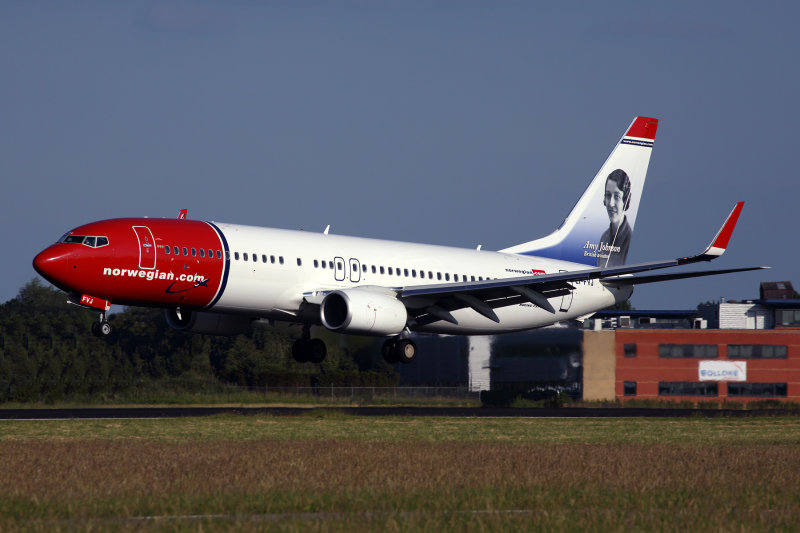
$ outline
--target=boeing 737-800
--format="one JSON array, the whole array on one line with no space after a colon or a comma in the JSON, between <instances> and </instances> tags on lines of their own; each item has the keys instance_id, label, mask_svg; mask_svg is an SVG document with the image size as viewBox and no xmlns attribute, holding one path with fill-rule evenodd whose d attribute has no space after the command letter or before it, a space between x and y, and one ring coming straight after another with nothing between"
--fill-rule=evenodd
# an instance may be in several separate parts
<instances>
[{"instance_id":1,"label":"boeing 737-800","mask_svg":"<svg viewBox=\"0 0 800 533\"><path fill-rule=\"evenodd\" d=\"M191 332L228 335L246 331L253 320L264 319L303 324L302 336L292 347L297 361L321 362L327 353L324 342L310 337L310 327L320 325L339 333L387 337L382 353L388 362L411 362L417 353L410 332L473 335L520 331L585 317L629 298L636 284L743 271L762 267L641 275L633 274L714 259L724 253L743 205L738 203L706 250L696 256L646 263L626 264L658 122L654 118L636 117L562 225L549 236L495 252L343 236L211 222L187 220L185 209L177 219L123 218L92 222L73 229L34 258L34 269L68 295L68 301L101 312L93 330L100 337L111 332L106 316L111 304L166 308L166 319L173 328Z\"/></svg>"}]
</instances>

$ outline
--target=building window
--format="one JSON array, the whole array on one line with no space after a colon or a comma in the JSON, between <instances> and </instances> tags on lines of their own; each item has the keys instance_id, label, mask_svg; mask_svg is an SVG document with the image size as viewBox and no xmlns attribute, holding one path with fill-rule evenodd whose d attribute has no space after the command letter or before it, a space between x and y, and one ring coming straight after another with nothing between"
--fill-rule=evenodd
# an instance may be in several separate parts
<instances>
[{"instance_id":1,"label":"building window","mask_svg":"<svg viewBox=\"0 0 800 533\"><path fill-rule=\"evenodd\" d=\"M776 312L776 325L780 327L800 327L800 309L778 309Z\"/></svg>"},{"instance_id":2,"label":"building window","mask_svg":"<svg viewBox=\"0 0 800 533\"><path fill-rule=\"evenodd\" d=\"M636 396L637 390L637 383L634 381L624 381L624 396Z\"/></svg>"},{"instance_id":3,"label":"building window","mask_svg":"<svg viewBox=\"0 0 800 533\"><path fill-rule=\"evenodd\" d=\"M637 344L633 343L626 343L623 348L624 350L624 356L629 358L636 357L637 355Z\"/></svg>"},{"instance_id":4,"label":"building window","mask_svg":"<svg viewBox=\"0 0 800 533\"><path fill-rule=\"evenodd\" d=\"M730 382L728 385L728 396L764 397L787 397L787 383L760 383L738 382Z\"/></svg>"},{"instance_id":5,"label":"building window","mask_svg":"<svg viewBox=\"0 0 800 533\"><path fill-rule=\"evenodd\" d=\"M659 344L659 357L666 358L718 358L718 345L689 344Z\"/></svg>"},{"instance_id":6,"label":"building window","mask_svg":"<svg viewBox=\"0 0 800 533\"><path fill-rule=\"evenodd\" d=\"M753 358L787 358L787 354L788 350L786 345L728 345L727 350L728 358L748 359Z\"/></svg>"},{"instance_id":7,"label":"building window","mask_svg":"<svg viewBox=\"0 0 800 533\"><path fill-rule=\"evenodd\" d=\"M658 392L659 396L703 396L714 397L718 395L718 384L715 382L659 382L658 387Z\"/></svg>"}]
</instances>

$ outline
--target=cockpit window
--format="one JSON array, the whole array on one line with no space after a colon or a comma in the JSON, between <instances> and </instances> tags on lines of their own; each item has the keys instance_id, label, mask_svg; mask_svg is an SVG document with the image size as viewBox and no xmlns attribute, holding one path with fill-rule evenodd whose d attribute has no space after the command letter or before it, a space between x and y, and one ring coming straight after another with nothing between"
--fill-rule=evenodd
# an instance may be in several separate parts
<instances>
[{"instance_id":1,"label":"cockpit window","mask_svg":"<svg viewBox=\"0 0 800 533\"><path fill-rule=\"evenodd\" d=\"M81 244L94 248L108 245L109 241L107 237L87 236L66 234L58 242Z\"/></svg>"}]
</instances>

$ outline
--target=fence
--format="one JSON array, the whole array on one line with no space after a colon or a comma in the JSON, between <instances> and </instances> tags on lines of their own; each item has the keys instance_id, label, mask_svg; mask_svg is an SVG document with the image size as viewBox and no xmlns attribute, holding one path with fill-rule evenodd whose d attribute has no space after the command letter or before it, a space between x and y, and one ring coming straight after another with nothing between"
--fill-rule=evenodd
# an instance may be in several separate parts
<instances>
[{"instance_id":1,"label":"fence","mask_svg":"<svg viewBox=\"0 0 800 533\"><path fill-rule=\"evenodd\" d=\"M264 394L314 396L322 398L360 400L383 399L391 400L445 398L450 399L477 400L481 393L471 391L465 386L456 387L438 386L402 386L390 387L368 386L325 386L303 387L299 386L293 387L266 386L257 388L250 388L254 392L263 392Z\"/></svg>"}]
</instances>

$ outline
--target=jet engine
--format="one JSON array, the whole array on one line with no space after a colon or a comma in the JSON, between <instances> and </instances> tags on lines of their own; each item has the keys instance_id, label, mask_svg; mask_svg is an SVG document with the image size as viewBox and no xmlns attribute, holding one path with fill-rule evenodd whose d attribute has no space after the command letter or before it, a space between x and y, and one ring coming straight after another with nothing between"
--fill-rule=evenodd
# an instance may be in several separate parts
<instances>
[{"instance_id":1,"label":"jet engine","mask_svg":"<svg viewBox=\"0 0 800 533\"><path fill-rule=\"evenodd\" d=\"M320 316L322 324L328 329L342 333L382 336L397 335L405 328L407 320L407 314L405 306L391 293L378 292L371 289L347 289L334 291L325 296L320 307Z\"/></svg>"},{"instance_id":2,"label":"jet engine","mask_svg":"<svg viewBox=\"0 0 800 533\"><path fill-rule=\"evenodd\" d=\"M168 325L174 329L180 331L204 334L229 336L247 332L253 320L246 316L175 309L166 309L165 314Z\"/></svg>"}]
</instances>

